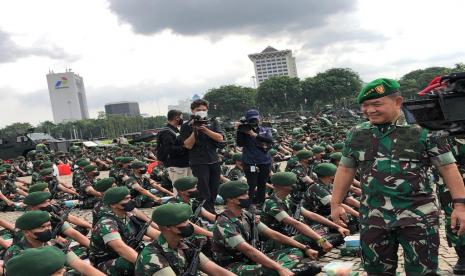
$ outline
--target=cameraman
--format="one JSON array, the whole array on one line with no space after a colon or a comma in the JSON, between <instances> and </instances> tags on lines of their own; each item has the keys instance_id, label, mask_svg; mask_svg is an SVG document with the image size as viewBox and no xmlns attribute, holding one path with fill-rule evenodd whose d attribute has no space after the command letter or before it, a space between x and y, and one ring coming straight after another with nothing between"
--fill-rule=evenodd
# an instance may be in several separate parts
<instances>
[{"instance_id":1,"label":"cameraman","mask_svg":"<svg viewBox=\"0 0 465 276\"><path fill-rule=\"evenodd\" d=\"M168 122L166 126L159 131L157 145L157 159L162 162L168 171L170 180L174 183L180 177L192 176L192 172L189 166L188 151L178 139L180 132L178 129L183 123L182 112L178 110L169 110L167 116ZM173 192L177 194L175 187Z\"/></svg>"},{"instance_id":2,"label":"cameraman","mask_svg":"<svg viewBox=\"0 0 465 276\"><path fill-rule=\"evenodd\" d=\"M217 149L223 147L224 135L221 131L216 121L207 119L208 109L208 102L199 98L191 103L192 118L181 126L180 135L180 140L184 143L184 147L189 150L189 162L193 175L198 178L198 189L200 199L205 199L204 208L210 212L215 214L214 204L217 196L221 173L220 164L220 160L217 153Z\"/></svg>"},{"instance_id":3,"label":"cameraman","mask_svg":"<svg viewBox=\"0 0 465 276\"><path fill-rule=\"evenodd\" d=\"M260 205L264 202L265 198L266 183L269 177L272 159L268 151L271 147L272 141L272 132L270 128L260 126L260 113L256 110L252 109L247 111L244 121L238 126L236 142L238 146L243 147L242 160L244 164L244 170L249 187L249 195L254 204L258 204Z\"/></svg>"}]
</instances>

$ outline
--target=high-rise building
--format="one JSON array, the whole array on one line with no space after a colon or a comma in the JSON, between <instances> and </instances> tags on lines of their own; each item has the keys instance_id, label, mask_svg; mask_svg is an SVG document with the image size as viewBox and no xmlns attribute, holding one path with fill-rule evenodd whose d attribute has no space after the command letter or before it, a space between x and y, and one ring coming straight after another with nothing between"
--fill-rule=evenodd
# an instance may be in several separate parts
<instances>
[{"instance_id":1,"label":"high-rise building","mask_svg":"<svg viewBox=\"0 0 465 276\"><path fill-rule=\"evenodd\" d=\"M106 115L123 115L131 117L136 117L141 115L140 113L139 104L136 102L128 102L125 101L121 102L109 103L105 105L105 111Z\"/></svg>"},{"instance_id":2,"label":"high-rise building","mask_svg":"<svg viewBox=\"0 0 465 276\"><path fill-rule=\"evenodd\" d=\"M56 123L60 123L90 118L89 117L85 88L82 77L68 69L65 73L55 73L51 71L46 75L48 86L54 121Z\"/></svg>"},{"instance_id":3,"label":"high-rise building","mask_svg":"<svg viewBox=\"0 0 465 276\"><path fill-rule=\"evenodd\" d=\"M250 60L254 63L255 73L255 77L259 85L264 81L269 78L273 76L282 76L297 77L297 72L295 59L292 55L292 50L285 50L279 51L272 47L269 46L260 53L250 54L249 56Z\"/></svg>"}]
</instances>

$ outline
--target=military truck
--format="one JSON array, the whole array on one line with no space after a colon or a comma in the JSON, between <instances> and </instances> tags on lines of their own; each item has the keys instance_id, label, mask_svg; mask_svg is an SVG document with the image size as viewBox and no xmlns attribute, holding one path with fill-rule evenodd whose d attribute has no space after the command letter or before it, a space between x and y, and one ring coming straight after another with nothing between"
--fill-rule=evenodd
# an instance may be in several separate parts
<instances>
[{"instance_id":1,"label":"military truck","mask_svg":"<svg viewBox=\"0 0 465 276\"><path fill-rule=\"evenodd\" d=\"M7 136L0 136L0 158L6 160L15 158L21 155L25 157L28 151L36 149L36 145L39 143L46 143L50 149L56 150L62 150L67 147L62 145L65 141L58 140L51 136L45 133L24 133L22 134L13 135Z\"/></svg>"}]
</instances>

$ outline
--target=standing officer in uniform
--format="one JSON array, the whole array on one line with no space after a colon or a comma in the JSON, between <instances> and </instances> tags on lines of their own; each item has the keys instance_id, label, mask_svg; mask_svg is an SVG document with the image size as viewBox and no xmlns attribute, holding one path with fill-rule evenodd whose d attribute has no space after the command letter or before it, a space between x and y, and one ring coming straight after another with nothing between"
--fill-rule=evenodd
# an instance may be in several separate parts
<instances>
[{"instance_id":1,"label":"standing officer in uniform","mask_svg":"<svg viewBox=\"0 0 465 276\"><path fill-rule=\"evenodd\" d=\"M331 205L331 216L335 222L342 223L341 219L348 220L342 203L353 181L356 170L360 172L362 191L360 214L362 260L364 269L371 275L395 275L397 267L397 255L399 243L403 248L407 275L437 275L438 271L439 223L439 213L428 172L432 164L437 168L447 184L454 202L454 210L451 215L451 228L457 228L460 236L465 232L465 190L462 178L455 164L455 160L447 144L435 140L429 131L416 125L407 125L401 110L403 99L400 94L398 81L388 79L377 79L364 86L358 96L358 101L362 106L362 111L369 121L356 126L348 133L339 167L336 174Z\"/></svg>"}]
</instances>

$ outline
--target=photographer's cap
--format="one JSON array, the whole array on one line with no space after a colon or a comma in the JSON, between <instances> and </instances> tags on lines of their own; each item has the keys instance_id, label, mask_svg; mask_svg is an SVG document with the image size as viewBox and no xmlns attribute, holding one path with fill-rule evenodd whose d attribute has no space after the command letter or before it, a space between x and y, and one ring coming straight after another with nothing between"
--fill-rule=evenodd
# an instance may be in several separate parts
<instances>
[{"instance_id":1,"label":"photographer's cap","mask_svg":"<svg viewBox=\"0 0 465 276\"><path fill-rule=\"evenodd\" d=\"M254 109L253 109L246 111L245 119L248 121L252 119L259 119L260 117L259 111Z\"/></svg>"}]
</instances>

